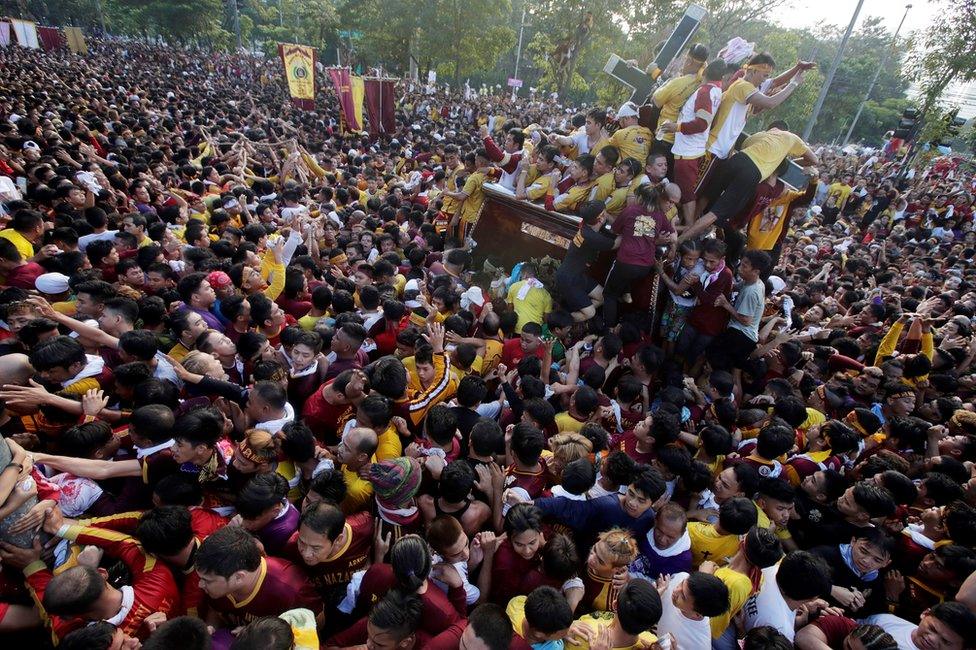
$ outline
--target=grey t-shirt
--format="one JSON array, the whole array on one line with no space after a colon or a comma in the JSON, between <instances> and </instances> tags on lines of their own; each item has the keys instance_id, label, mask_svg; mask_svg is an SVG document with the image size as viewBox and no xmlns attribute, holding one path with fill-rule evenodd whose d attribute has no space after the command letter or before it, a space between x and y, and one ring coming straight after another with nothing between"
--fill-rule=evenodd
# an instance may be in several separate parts
<instances>
[{"instance_id":1,"label":"grey t-shirt","mask_svg":"<svg viewBox=\"0 0 976 650\"><path fill-rule=\"evenodd\" d=\"M742 331L750 340L757 342L760 322L764 308L765 292L765 287L761 279L753 283L741 285L734 304L735 311L741 314L751 316L751 324L747 326L742 324L733 318L730 320L729 327Z\"/></svg>"}]
</instances>

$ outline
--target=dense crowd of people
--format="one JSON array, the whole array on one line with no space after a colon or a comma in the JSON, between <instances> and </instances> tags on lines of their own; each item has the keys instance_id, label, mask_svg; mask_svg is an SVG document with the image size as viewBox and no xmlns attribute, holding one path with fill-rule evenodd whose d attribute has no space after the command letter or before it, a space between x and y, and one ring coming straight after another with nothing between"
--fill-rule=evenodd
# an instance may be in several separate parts
<instances>
[{"instance_id":1,"label":"dense crowd of people","mask_svg":"<svg viewBox=\"0 0 976 650\"><path fill-rule=\"evenodd\" d=\"M952 158L907 171L893 149L809 147L781 121L746 137L747 118L786 101L811 65L801 61L778 76L767 53L734 70L696 44L645 106L574 110L556 102L402 85L394 133L343 134L335 95L323 88L313 112L291 106L277 60L96 39L86 56L0 47L0 628L5 638L70 649L201 648L540 649L558 648L957 650L976 646L976 286L973 175ZM500 271L474 232L488 186L577 219L580 228L554 274L528 252L517 267Z\"/></svg>"}]
</instances>

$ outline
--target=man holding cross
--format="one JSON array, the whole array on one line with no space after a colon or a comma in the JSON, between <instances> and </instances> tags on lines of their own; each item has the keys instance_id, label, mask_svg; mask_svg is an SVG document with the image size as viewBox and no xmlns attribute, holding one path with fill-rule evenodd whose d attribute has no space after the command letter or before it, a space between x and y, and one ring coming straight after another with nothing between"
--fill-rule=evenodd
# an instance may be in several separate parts
<instances>
[{"instance_id":1,"label":"man holding cross","mask_svg":"<svg viewBox=\"0 0 976 650\"><path fill-rule=\"evenodd\" d=\"M680 75L669 80L652 94L651 101L660 111L658 124L676 121L682 108L688 99L702 83L702 70L707 61L709 52L707 47L697 42L689 48ZM656 139L653 147L654 151L664 152L668 158L668 177L674 177L674 157L670 154L675 141L675 132L663 131L659 128L656 134Z\"/></svg>"}]
</instances>

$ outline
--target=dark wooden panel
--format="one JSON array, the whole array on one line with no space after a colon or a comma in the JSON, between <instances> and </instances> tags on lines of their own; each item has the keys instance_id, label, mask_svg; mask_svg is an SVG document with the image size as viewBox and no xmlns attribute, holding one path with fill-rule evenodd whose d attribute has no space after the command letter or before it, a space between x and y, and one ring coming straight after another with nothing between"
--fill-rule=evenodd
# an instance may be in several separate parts
<instances>
[{"instance_id":1,"label":"dark wooden panel","mask_svg":"<svg viewBox=\"0 0 976 650\"><path fill-rule=\"evenodd\" d=\"M569 243L578 231L580 221L578 217L547 211L543 207L520 200L486 186L484 190L486 197L477 222L471 236L478 244L474 251L475 265L479 266L489 255L508 267L534 257L540 258L546 255L559 259L563 258Z\"/></svg>"}]
</instances>

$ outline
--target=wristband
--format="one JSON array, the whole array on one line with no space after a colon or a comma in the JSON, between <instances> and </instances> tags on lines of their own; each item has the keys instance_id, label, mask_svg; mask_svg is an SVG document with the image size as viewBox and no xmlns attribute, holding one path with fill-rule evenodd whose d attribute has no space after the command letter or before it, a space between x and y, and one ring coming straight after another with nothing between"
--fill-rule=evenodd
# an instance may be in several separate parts
<instances>
[{"instance_id":1,"label":"wristband","mask_svg":"<svg viewBox=\"0 0 976 650\"><path fill-rule=\"evenodd\" d=\"M22 472L24 468L23 464L12 461L11 460L4 468L4 470L11 468L9 467L14 467L18 468L18 472Z\"/></svg>"}]
</instances>

